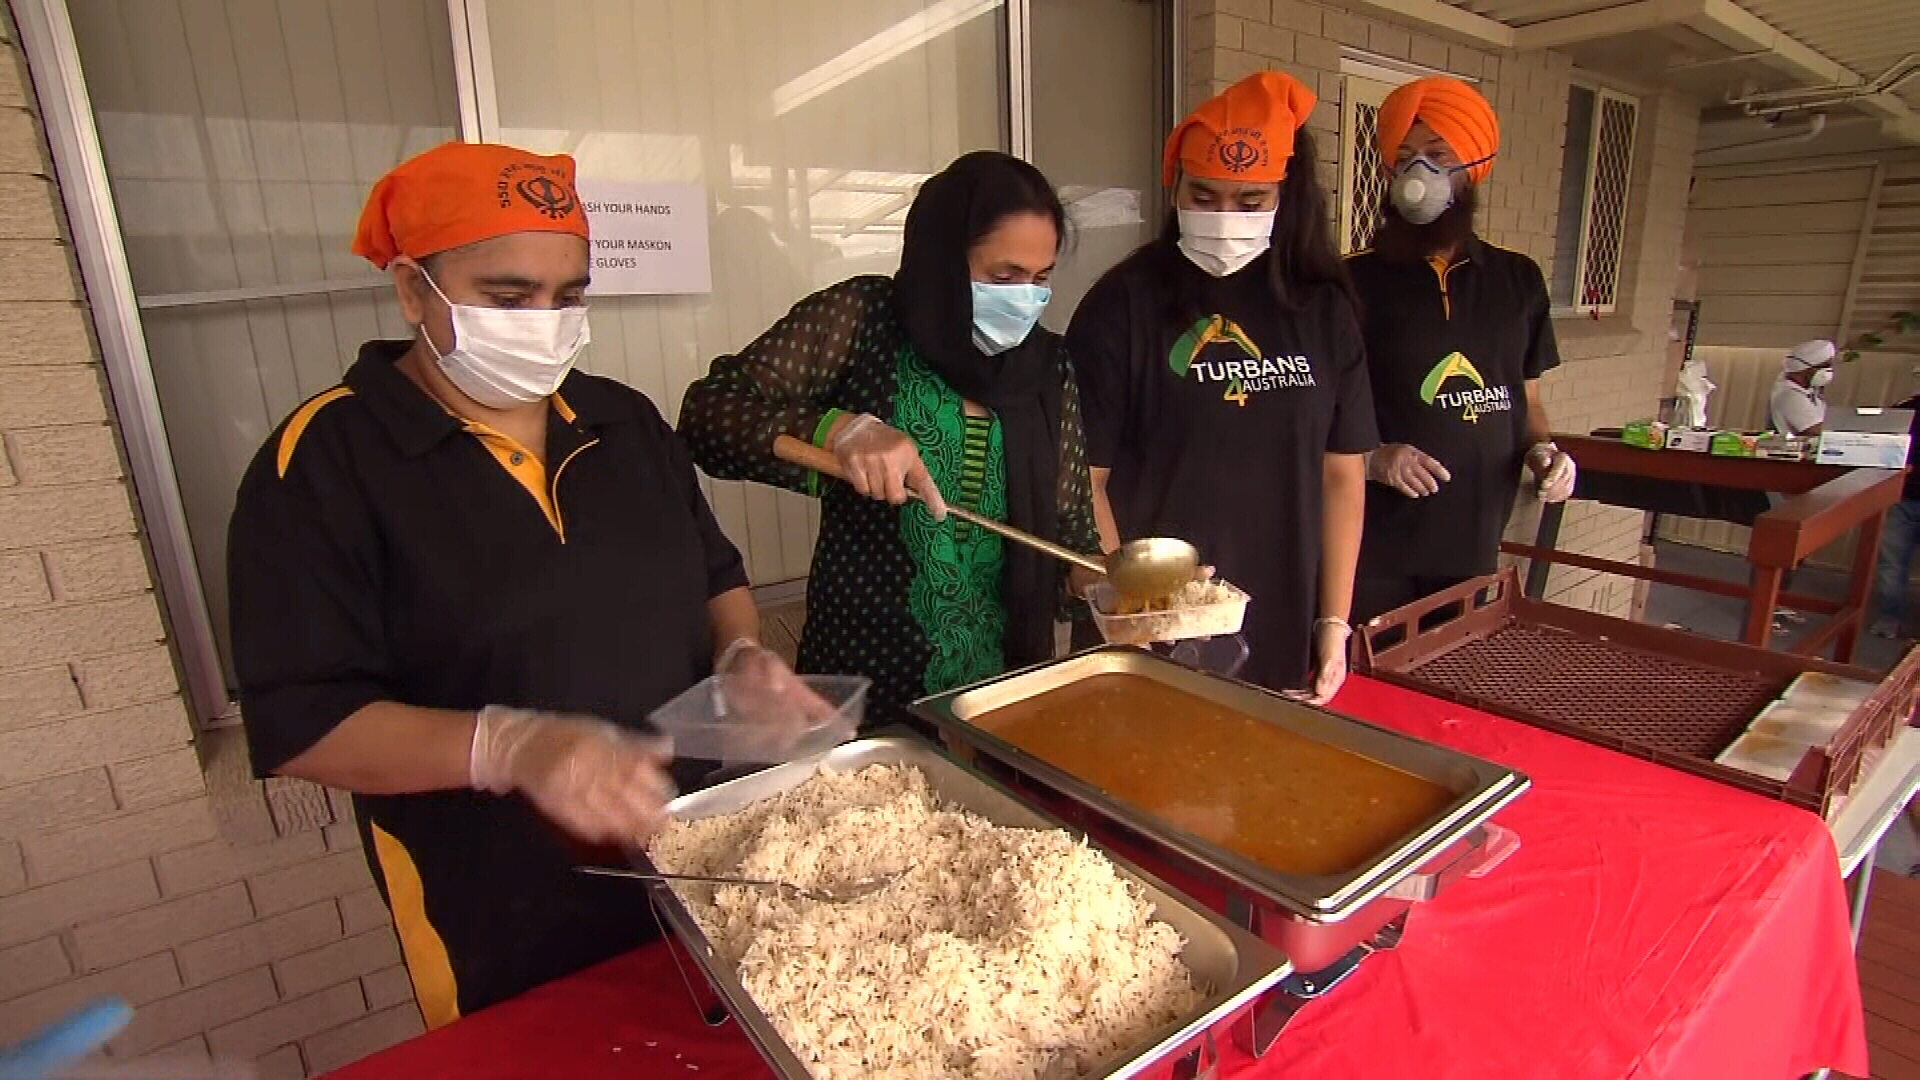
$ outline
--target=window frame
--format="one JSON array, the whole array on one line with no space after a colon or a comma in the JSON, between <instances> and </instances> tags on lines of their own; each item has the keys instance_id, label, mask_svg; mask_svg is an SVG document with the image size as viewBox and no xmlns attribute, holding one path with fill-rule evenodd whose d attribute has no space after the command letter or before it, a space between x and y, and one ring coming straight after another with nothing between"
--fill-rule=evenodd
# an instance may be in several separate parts
<instances>
[{"instance_id":1,"label":"window frame","mask_svg":"<svg viewBox=\"0 0 1920 1080\"><path fill-rule=\"evenodd\" d=\"M1631 211L1632 180L1639 153L1639 122L1642 105L1639 97L1614 88L1596 79L1577 76L1568 82L1568 99L1579 89L1594 94L1593 122L1588 137L1579 217L1570 305L1554 304L1550 314L1555 317L1594 317L1614 314L1618 310L1626 273L1624 256L1627 245L1627 224ZM1632 110L1632 125L1628 134L1628 148L1620 200L1620 225L1614 264L1612 297L1604 304L1581 304L1579 299L1587 292L1589 259L1593 237L1593 217L1605 106L1610 101L1625 105ZM1567 222L1556 222L1556 241ZM1564 194L1564 176L1560 192Z\"/></svg>"}]
</instances>

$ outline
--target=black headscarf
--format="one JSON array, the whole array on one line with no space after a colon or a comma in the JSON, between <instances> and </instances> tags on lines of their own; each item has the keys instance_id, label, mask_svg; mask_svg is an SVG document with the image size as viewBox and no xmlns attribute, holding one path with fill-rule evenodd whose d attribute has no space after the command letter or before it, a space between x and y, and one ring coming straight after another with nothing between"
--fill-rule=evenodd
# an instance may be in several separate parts
<instances>
[{"instance_id":1,"label":"black headscarf","mask_svg":"<svg viewBox=\"0 0 1920 1080\"><path fill-rule=\"evenodd\" d=\"M1042 174L1030 164L993 150L966 154L923 184L906 218L900 267L894 276L894 306L916 352L956 393L991 410L1002 425L1009 525L1051 541L1059 540L1059 484L1062 394L1052 335L1037 326L1020 345L993 357L974 346L969 249L1010 213L1038 213L1065 224L1058 200ZM1030 548L1006 543L1001 593L1007 614L1003 656L1015 668L1052 659L1060 563Z\"/></svg>"}]
</instances>

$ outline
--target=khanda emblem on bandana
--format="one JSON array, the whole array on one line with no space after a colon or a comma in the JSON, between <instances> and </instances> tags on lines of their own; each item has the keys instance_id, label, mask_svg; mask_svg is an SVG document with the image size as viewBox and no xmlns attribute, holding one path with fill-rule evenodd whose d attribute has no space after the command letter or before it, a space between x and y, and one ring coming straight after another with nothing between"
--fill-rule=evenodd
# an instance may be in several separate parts
<instances>
[{"instance_id":1,"label":"khanda emblem on bandana","mask_svg":"<svg viewBox=\"0 0 1920 1080\"><path fill-rule=\"evenodd\" d=\"M558 220L565 217L574 210L577 200L572 190L565 184L548 175L533 175L515 183L515 190L521 197L550 219Z\"/></svg>"},{"instance_id":2,"label":"khanda emblem on bandana","mask_svg":"<svg viewBox=\"0 0 1920 1080\"><path fill-rule=\"evenodd\" d=\"M1467 357L1456 350L1442 358L1428 372L1420 386L1420 397L1425 404L1449 410L1460 409L1462 421L1474 424L1484 413L1511 411L1512 405L1509 388L1505 386L1488 386L1484 378ZM1471 384L1470 388L1443 389L1448 382L1459 378Z\"/></svg>"},{"instance_id":3,"label":"khanda emblem on bandana","mask_svg":"<svg viewBox=\"0 0 1920 1080\"><path fill-rule=\"evenodd\" d=\"M1215 141L1215 154L1222 166L1232 173L1240 173L1264 162L1267 156L1266 141L1264 135L1256 129L1244 128L1234 128L1222 133Z\"/></svg>"}]
</instances>

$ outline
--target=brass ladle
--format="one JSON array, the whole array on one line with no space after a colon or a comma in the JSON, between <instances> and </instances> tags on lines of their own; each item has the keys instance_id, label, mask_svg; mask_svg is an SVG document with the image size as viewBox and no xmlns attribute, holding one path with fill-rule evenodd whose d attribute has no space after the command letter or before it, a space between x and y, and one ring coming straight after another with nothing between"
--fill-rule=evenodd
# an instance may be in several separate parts
<instances>
[{"instance_id":1,"label":"brass ladle","mask_svg":"<svg viewBox=\"0 0 1920 1080\"><path fill-rule=\"evenodd\" d=\"M958 519L1104 576L1121 595L1137 601L1151 601L1173 595L1194 579L1200 562L1197 550L1185 541L1168 538L1146 538L1129 541L1101 559L1076 552L949 503L948 512ZM846 480L837 457L827 450L784 434L774 439L774 455L781 460L842 481Z\"/></svg>"}]
</instances>

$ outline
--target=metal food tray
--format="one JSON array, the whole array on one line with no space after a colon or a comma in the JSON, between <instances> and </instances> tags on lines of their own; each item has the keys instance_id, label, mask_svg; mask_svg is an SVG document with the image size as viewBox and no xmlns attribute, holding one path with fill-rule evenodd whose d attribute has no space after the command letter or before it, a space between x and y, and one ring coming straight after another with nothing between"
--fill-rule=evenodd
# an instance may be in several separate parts
<instances>
[{"instance_id":1,"label":"metal food tray","mask_svg":"<svg viewBox=\"0 0 1920 1080\"><path fill-rule=\"evenodd\" d=\"M1152 1033L1139 1047L1121 1053L1084 1077L1116 1079L1138 1077L1156 1065L1175 1060L1188 1064L1175 1075L1202 1076L1210 1053L1216 1061L1218 1040L1266 992L1293 972L1285 954L1184 896L1140 868L1089 840L1089 845L1112 861L1120 875L1138 886L1153 905L1156 918L1174 927L1184 942L1181 959L1207 994L1198 1012ZM688 820L729 814L798 786L822 768L845 772L873 765L907 765L919 768L940 798L998 825L1036 829L1069 829L1066 824L1026 804L1008 790L912 735L883 735L845 744L815 759L781 765L674 799L665 808L676 819ZM806 1080L811 1074L711 945L686 906L669 886L658 882L648 884L657 908L775 1074L793 1080ZM651 862L641 855L635 863L651 871Z\"/></svg>"},{"instance_id":2,"label":"metal food tray","mask_svg":"<svg viewBox=\"0 0 1920 1080\"><path fill-rule=\"evenodd\" d=\"M1336 922L1378 898L1454 844L1529 786L1527 778L1511 769L1297 702L1251 685L1199 672L1139 649L1109 645L918 702L914 709L956 740L1129 829L1161 849L1185 857L1201 869L1298 914L1324 922ZM1316 741L1327 743L1424 779L1455 793L1452 803L1371 860L1343 874L1323 876L1292 875L1270 869L1159 820L999 738L971 721L1000 708L1101 674L1124 674L1153 680Z\"/></svg>"},{"instance_id":3,"label":"metal food tray","mask_svg":"<svg viewBox=\"0 0 1920 1080\"><path fill-rule=\"evenodd\" d=\"M1855 783L1865 751L1885 744L1912 713L1916 684L1920 684L1920 650L1912 651L1885 677L1869 670L1641 624L1523 597L1513 569L1469 581L1371 620L1356 633L1356 671L1827 815ZM1786 782L1772 780L1713 761L1795 677L1812 670L1879 684L1825 747L1811 747Z\"/></svg>"}]
</instances>

